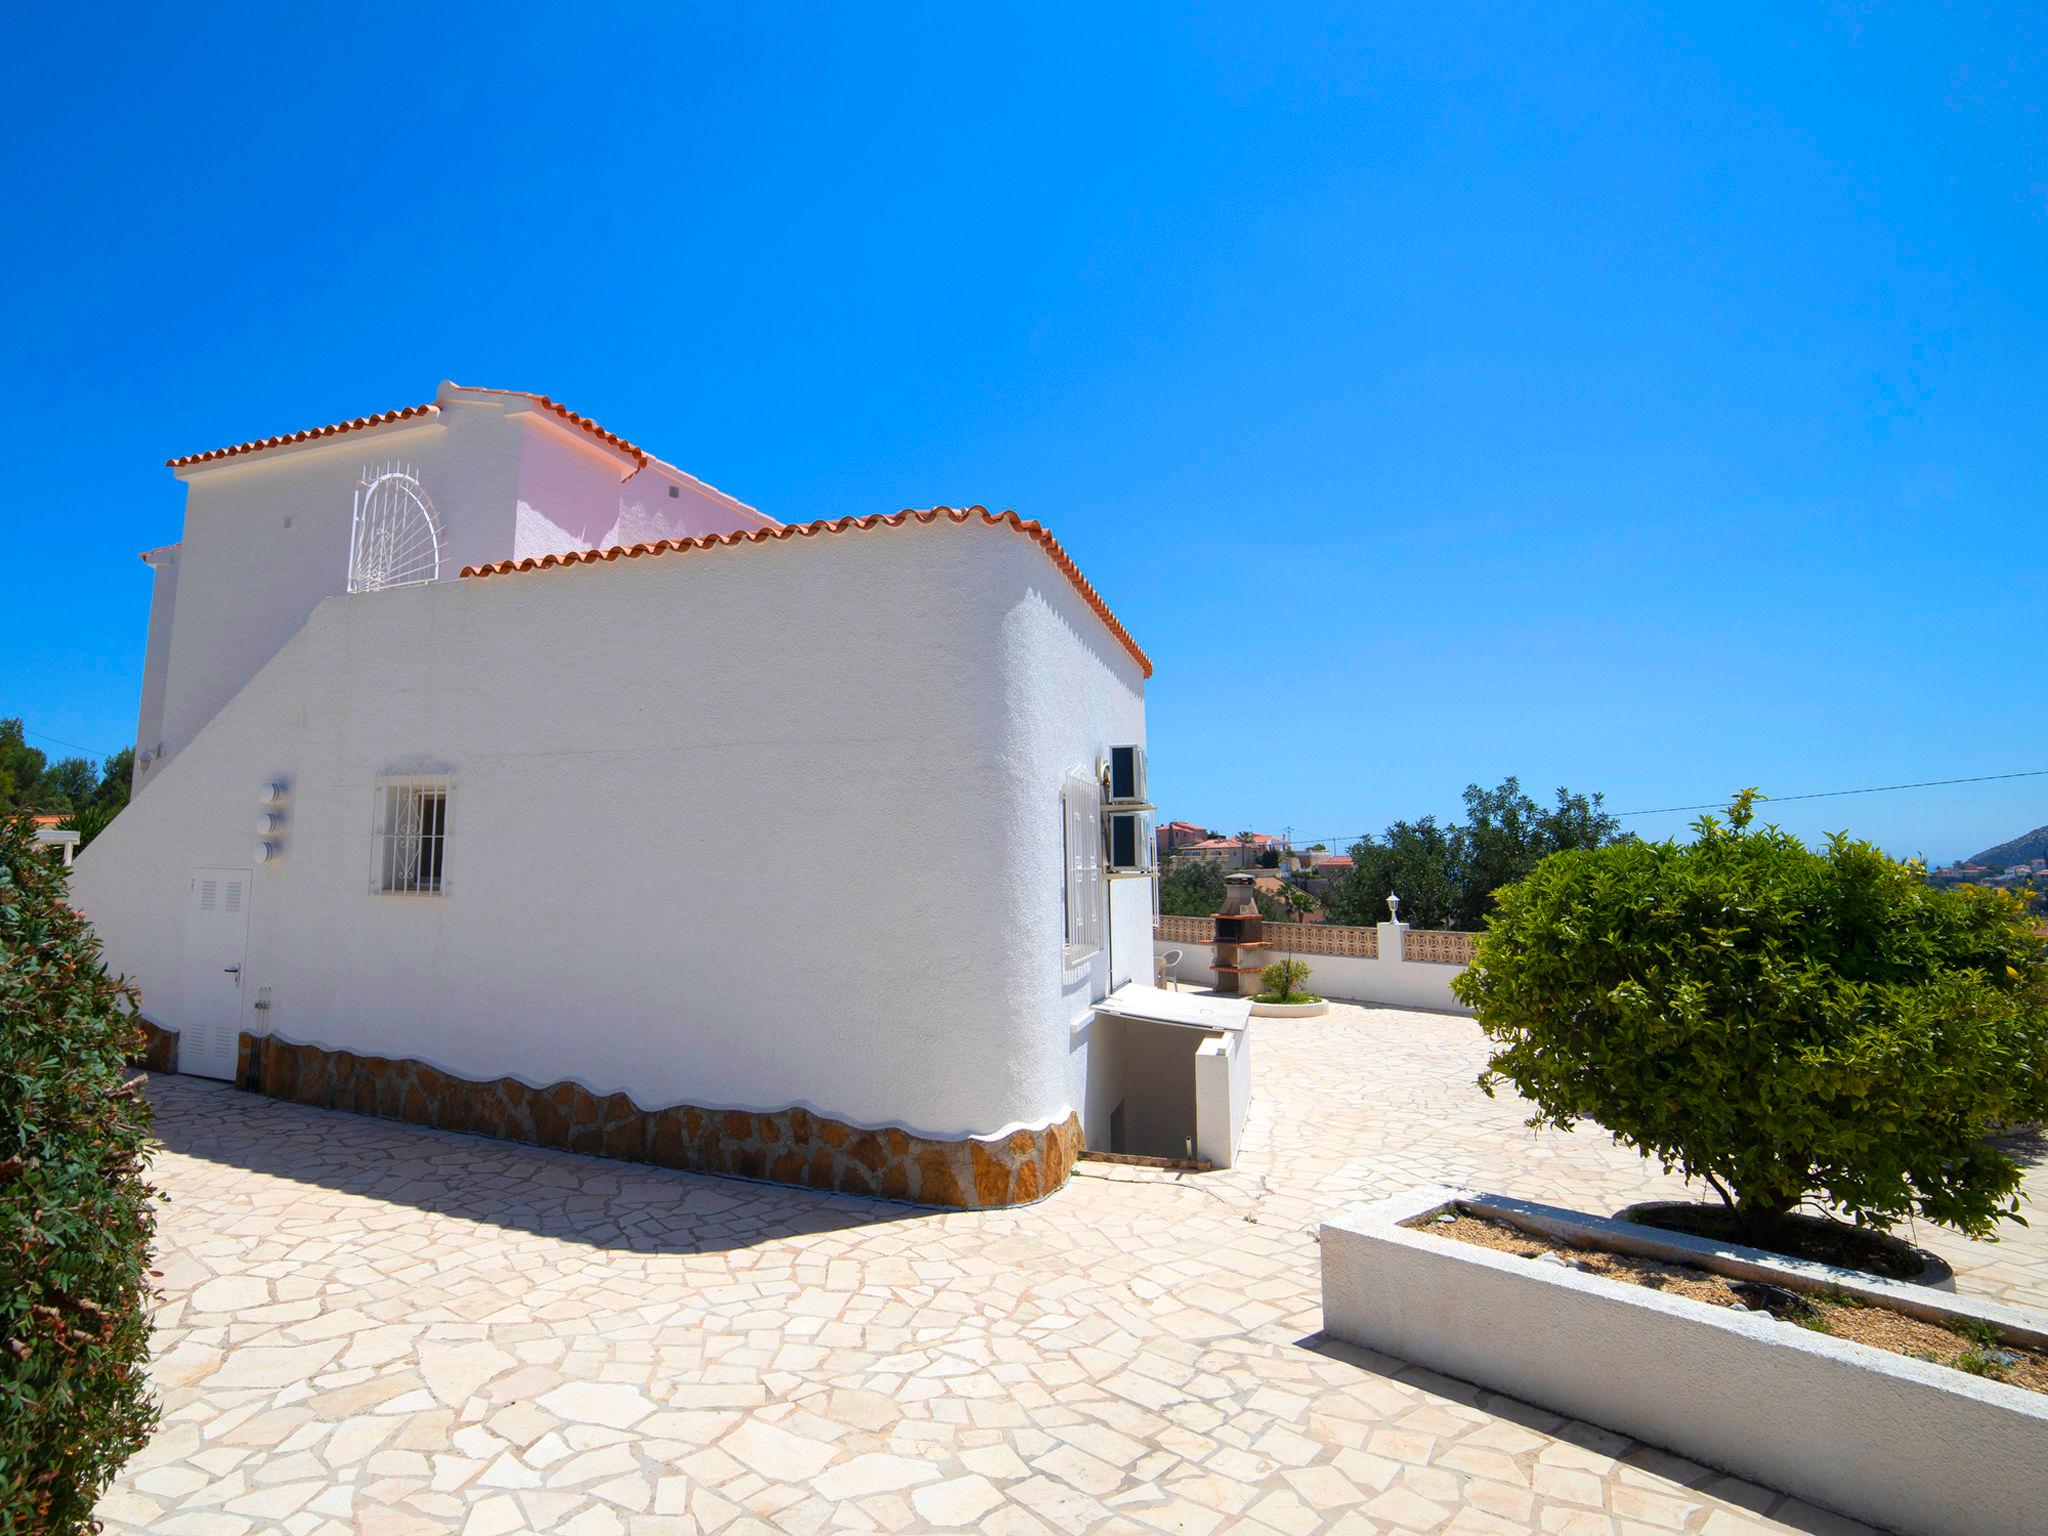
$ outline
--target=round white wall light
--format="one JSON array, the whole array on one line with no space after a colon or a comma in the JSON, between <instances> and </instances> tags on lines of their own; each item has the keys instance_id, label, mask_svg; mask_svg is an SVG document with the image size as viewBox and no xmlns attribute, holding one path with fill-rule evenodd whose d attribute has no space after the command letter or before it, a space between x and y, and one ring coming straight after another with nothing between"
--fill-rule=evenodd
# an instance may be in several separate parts
<instances>
[{"instance_id":1,"label":"round white wall light","mask_svg":"<svg viewBox=\"0 0 2048 1536\"><path fill-rule=\"evenodd\" d=\"M259 865L267 864L274 861L278 854L278 846L274 843L267 841L259 841L255 846L253 857L255 863Z\"/></svg>"},{"instance_id":2,"label":"round white wall light","mask_svg":"<svg viewBox=\"0 0 2048 1536\"><path fill-rule=\"evenodd\" d=\"M265 805L277 805L282 803L286 797L286 787L282 781L271 780L264 784L262 798Z\"/></svg>"}]
</instances>

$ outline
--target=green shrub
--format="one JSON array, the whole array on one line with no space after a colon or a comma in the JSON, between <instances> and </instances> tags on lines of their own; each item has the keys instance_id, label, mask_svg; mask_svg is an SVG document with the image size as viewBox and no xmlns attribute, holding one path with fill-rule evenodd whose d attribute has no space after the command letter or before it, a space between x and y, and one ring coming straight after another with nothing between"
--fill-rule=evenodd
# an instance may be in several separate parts
<instances>
[{"instance_id":1,"label":"green shrub","mask_svg":"<svg viewBox=\"0 0 2048 1536\"><path fill-rule=\"evenodd\" d=\"M1815 1198L1878 1230L1915 1215L1981 1237L2017 1213L2021 1168L1988 1138L2004 1127L2048 1116L2048 975L2020 903L2001 891L1930 888L1920 868L1839 834L1818 851L1773 828L1751 832L1748 794L1724 823L1705 817L1692 844L1630 842L1555 854L1503 892L1469 970L1452 983L1496 1047L1481 1085L1509 1082L1537 1106L1532 1125L1595 1121L1666 1168L1707 1181L1734 1209L1744 1231L1760 1236L1803 1199Z\"/></svg>"},{"instance_id":2,"label":"green shrub","mask_svg":"<svg viewBox=\"0 0 2048 1536\"><path fill-rule=\"evenodd\" d=\"M147 1144L149 1109L124 1080L124 1062L142 1046L132 990L107 976L88 924L66 905L62 862L35 844L26 817L0 817L0 1532L54 1536L91 1529L91 1507L124 1460L145 1442L156 1418L144 1375L149 1323L145 1268L153 1218L141 1167Z\"/></svg>"},{"instance_id":3,"label":"green shrub","mask_svg":"<svg viewBox=\"0 0 2048 1536\"><path fill-rule=\"evenodd\" d=\"M1259 973L1263 989L1258 1000L1277 1003L1303 1002L1311 1000L1304 990L1312 972L1307 963L1298 959L1283 959L1264 966Z\"/></svg>"}]
</instances>

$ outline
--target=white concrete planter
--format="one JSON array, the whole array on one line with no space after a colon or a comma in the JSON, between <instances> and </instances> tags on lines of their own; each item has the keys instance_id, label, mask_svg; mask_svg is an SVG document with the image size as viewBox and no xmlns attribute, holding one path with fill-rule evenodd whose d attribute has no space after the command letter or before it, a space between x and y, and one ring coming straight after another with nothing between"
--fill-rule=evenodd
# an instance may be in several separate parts
<instances>
[{"instance_id":1,"label":"white concrete planter","mask_svg":"<svg viewBox=\"0 0 2048 1536\"><path fill-rule=\"evenodd\" d=\"M2015 1342L2048 1346L2048 1318L1920 1287L1495 1195L1429 1187L1360 1207L1321 1228L1325 1331L1334 1336L1577 1417L1885 1528L1939 1536L1996 1536L2048 1530L2048 1396L1776 1321L1429 1234L1400 1225L1457 1203L1537 1233L1811 1292L1830 1288L1931 1321L1980 1320Z\"/></svg>"},{"instance_id":2,"label":"white concrete planter","mask_svg":"<svg viewBox=\"0 0 2048 1536\"><path fill-rule=\"evenodd\" d=\"M1328 1012L1329 1005L1326 1000L1319 1000L1311 1003L1293 1004L1264 1003L1253 999L1251 1006L1252 1016L1282 1018L1302 1018L1318 1016Z\"/></svg>"}]
</instances>

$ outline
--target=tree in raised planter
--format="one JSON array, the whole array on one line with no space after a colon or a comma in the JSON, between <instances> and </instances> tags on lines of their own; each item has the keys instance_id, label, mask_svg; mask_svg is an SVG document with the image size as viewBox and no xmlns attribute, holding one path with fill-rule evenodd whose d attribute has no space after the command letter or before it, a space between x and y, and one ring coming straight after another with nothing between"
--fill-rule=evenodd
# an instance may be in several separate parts
<instances>
[{"instance_id":1,"label":"tree in raised planter","mask_svg":"<svg viewBox=\"0 0 2048 1536\"><path fill-rule=\"evenodd\" d=\"M157 1415L147 1393L148 1291L145 1274L153 1218L141 1170L149 1127L149 1109L124 1080L124 1063L142 1045L132 990L107 975L88 924L66 905L62 862L35 843L26 817L0 816L0 1207L0 1530L55 1536L91 1529L92 1505L124 1460L145 1442Z\"/></svg>"},{"instance_id":2,"label":"tree in raised planter","mask_svg":"<svg viewBox=\"0 0 2048 1536\"><path fill-rule=\"evenodd\" d=\"M1310 968L1306 962L1292 958L1275 961L1261 968L1260 977L1263 989L1256 997L1255 1001L1278 1004L1301 1004L1320 1002L1320 998L1306 992L1305 988L1311 974Z\"/></svg>"},{"instance_id":3,"label":"tree in raised planter","mask_svg":"<svg viewBox=\"0 0 2048 1536\"><path fill-rule=\"evenodd\" d=\"M2048 971L2020 903L2003 891L1929 888L1919 867L1840 834L1817 850L1774 828L1750 831L1755 792L1744 792L1724 821L1703 817L1691 844L1628 842L1555 854L1503 892L1469 970L1451 983L1496 1047L1481 1086L1510 1083L1537 1107L1531 1123L1567 1127L1588 1119L1666 1167L1707 1183L1731 1209L1734 1229L1756 1242L1779 1238L1794 1207L1813 1199L1879 1232L1913 1216L1982 1236L2018 1214L2019 1165L1991 1140L2001 1128L2048 1117Z\"/></svg>"}]
</instances>

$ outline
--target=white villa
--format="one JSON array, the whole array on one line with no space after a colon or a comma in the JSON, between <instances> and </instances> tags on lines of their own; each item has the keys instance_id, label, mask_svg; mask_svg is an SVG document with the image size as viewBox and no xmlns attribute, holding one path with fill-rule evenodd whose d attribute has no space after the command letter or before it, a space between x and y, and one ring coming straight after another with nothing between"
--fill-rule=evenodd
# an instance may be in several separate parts
<instances>
[{"instance_id":1,"label":"white villa","mask_svg":"<svg viewBox=\"0 0 2048 1536\"><path fill-rule=\"evenodd\" d=\"M1047 531L1014 515L941 508L786 527L542 396L445 384L429 404L170 461L188 491L182 541L143 555L155 574L132 804L78 858L71 888L153 1025L152 1062L298 1101L659 1163L946 1205L1014 1204L1057 1188L1081 1147L1225 1160L1245 1108L1242 1018L1133 1004L1153 972L1152 838L1143 785L1145 655Z\"/></svg>"}]
</instances>

